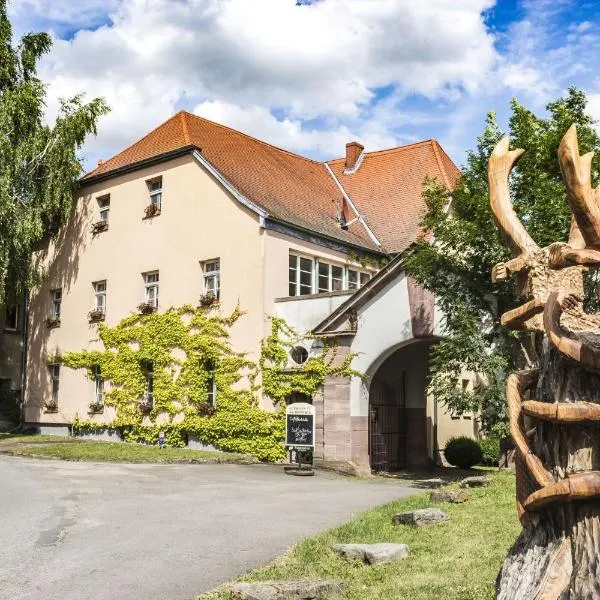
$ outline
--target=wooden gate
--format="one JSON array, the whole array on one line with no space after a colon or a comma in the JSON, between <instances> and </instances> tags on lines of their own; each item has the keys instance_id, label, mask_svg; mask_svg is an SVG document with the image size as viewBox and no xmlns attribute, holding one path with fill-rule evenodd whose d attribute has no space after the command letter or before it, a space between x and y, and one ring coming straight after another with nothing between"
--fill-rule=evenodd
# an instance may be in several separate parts
<instances>
[{"instance_id":1,"label":"wooden gate","mask_svg":"<svg viewBox=\"0 0 600 600\"><path fill-rule=\"evenodd\" d=\"M377 472L386 471L390 472L406 468L406 430L405 407L405 377L403 372L394 386L381 382L374 382L371 387L370 394L369 437L369 446L370 462L372 470Z\"/></svg>"}]
</instances>

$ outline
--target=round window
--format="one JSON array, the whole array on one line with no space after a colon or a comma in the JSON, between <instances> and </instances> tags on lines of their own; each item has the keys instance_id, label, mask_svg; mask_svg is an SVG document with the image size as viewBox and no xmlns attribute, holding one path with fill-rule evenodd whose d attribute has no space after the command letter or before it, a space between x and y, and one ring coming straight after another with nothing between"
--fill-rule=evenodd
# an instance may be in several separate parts
<instances>
[{"instance_id":1,"label":"round window","mask_svg":"<svg viewBox=\"0 0 600 600\"><path fill-rule=\"evenodd\" d=\"M302 346L294 346L290 351L290 355L293 361L298 364L303 364L307 361L308 357L308 353L307 349Z\"/></svg>"}]
</instances>

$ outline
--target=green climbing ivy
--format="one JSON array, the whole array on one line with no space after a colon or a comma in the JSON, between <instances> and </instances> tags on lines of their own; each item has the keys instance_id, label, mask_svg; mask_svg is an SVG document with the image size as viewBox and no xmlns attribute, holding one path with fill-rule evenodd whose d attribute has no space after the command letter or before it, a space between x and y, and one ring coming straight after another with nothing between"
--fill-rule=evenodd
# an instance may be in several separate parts
<instances>
[{"instance_id":1,"label":"green climbing ivy","mask_svg":"<svg viewBox=\"0 0 600 600\"><path fill-rule=\"evenodd\" d=\"M259 365L262 378L262 391L275 402L278 403L295 394L311 397L320 391L328 376L350 377L355 376L362 377L361 373L352 369L350 365L357 354L353 353L347 354L341 361L337 361L338 351L338 346L330 343L325 339L322 351L317 354L309 355L306 361L300 365L288 368L288 358L292 349L306 339L315 339L314 336L301 335L286 323L284 319L277 317L271 317L271 333L262 341Z\"/></svg>"},{"instance_id":2,"label":"green climbing ivy","mask_svg":"<svg viewBox=\"0 0 600 600\"><path fill-rule=\"evenodd\" d=\"M284 457L285 399L295 392L311 396L319 390L328 375L360 375L349 367L354 355L348 355L336 366L337 347L329 345L296 369L287 370L287 354L300 337L281 319L272 317L272 332L262 343L258 367L243 354L232 350L229 340L229 328L242 316L239 309L226 316L188 305L162 313L130 315L113 328L99 323L98 333L104 349L63 353L60 359L61 364L74 369L85 369L90 380L98 374L111 385L105 393L105 405L116 408L116 418L110 423L76 417L73 424L74 431L86 430L119 429L126 440L153 444L157 443L159 432L164 432L167 445L184 446L186 434L193 434L205 442L227 451L247 453L267 461L276 461ZM275 411L266 411L259 407L259 379L264 393L274 401ZM153 404L145 410L142 400L147 389L150 364L153 383ZM209 403L209 387L214 379L217 392L216 408Z\"/></svg>"}]
</instances>

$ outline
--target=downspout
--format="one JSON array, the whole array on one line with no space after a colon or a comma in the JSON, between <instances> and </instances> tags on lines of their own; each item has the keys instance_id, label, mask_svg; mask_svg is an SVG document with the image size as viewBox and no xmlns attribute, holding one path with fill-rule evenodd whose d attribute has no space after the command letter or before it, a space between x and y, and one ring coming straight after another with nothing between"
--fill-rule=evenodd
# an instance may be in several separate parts
<instances>
[{"instance_id":1,"label":"downspout","mask_svg":"<svg viewBox=\"0 0 600 600\"><path fill-rule=\"evenodd\" d=\"M29 292L25 291L23 299L23 304L24 308L23 313L23 332L22 341L23 347L21 355L21 392L20 403L19 422L21 429L24 427L24 408L26 384L26 372L28 352L29 306Z\"/></svg>"}]
</instances>

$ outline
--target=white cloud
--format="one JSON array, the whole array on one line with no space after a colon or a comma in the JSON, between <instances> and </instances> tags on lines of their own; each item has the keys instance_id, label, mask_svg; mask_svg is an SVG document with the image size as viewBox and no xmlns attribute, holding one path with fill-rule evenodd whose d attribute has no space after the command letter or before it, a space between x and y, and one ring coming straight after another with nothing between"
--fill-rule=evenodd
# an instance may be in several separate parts
<instances>
[{"instance_id":1,"label":"white cloud","mask_svg":"<svg viewBox=\"0 0 600 600\"><path fill-rule=\"evenodd\" d=\"M327 136L361 134L378 146L393 143L397 136L380 128L385 115L372 113L372 102L377 89L391 85L399 95L418 94L431 98L457 99L464 91L477 91L496 61L493 36L486 29L481 13L492 5L494 0L352 0L322 0L310 6L295 6L295 0L121 0L112 0L108 24L91 31L80 30L71 41L59 40L44 64L42 75L49 83L49 112L55 111L58 99L81 91L106 97L114 112L102 121L100 139L89 143L89 151L104 158L132 141L182 106L200 105L205 110L227 112L228 117L258 129L255 119L287 148L293 143L298 150L328 152L339 145ZM324 119L328 124L324 133L310 126L305 130L302 122L315 118ZM25 0L28 4L52 8L52 0ZM88 8L93 14L100 2L88 0ZM292 142L283 139L283 132L290 135ZM70 11L68 0L59 3ZM271 114L286 115L277 121Z\"/></svg>"}]
</instances>

